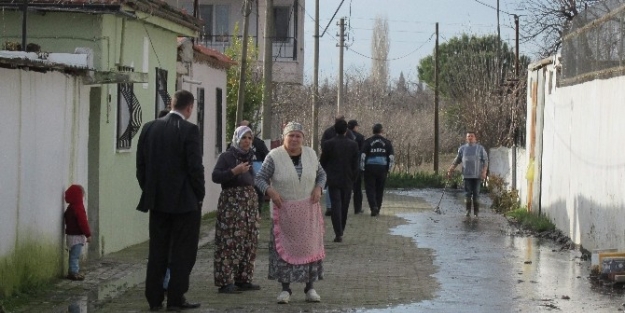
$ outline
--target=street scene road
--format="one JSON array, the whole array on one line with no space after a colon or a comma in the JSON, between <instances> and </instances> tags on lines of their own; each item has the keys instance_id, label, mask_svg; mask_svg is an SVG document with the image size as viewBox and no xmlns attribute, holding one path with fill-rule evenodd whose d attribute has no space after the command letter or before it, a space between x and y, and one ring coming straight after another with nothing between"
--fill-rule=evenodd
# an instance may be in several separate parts
<instances>
[{"instance_id":1,"label":"street scene road","mask_svg":"<svg viewBox=\"0 0 625 313\"><path fill-rule=\"evenodd\" d=\"M447 192L441 203L441 215L434 212L442 191L438 189L421 190L396 190L387 192L380 216L372 218L369 214L354 215L351 210L343 242L334 244L330 220L326 220L326 245L325 278L315 285L322 299L320 303L304 302L303 285L294 285L292 300L289 304L276 304L276 298L280 290L279 284L267 279L267 249L268 231L267 218L263 219L254 283L261 285L262 289L238 294L219 294L213 283L213 225L203 225L200 251L192 275L187 299L202 303L202 307L188 312L491 312L617 312L625 309L622 286L599 283L590 278L590 260L582 260L582 253L577 249L570 250L550 240L529 236L510 225L503 216L485 208L478 220L464 218L460 191ZM145 245L139 245L87 265L86 280L82 282L62 281L51 291L15 312L140 312L148 310L143 285L147 252Z\"/></svg>"}]
</instances>

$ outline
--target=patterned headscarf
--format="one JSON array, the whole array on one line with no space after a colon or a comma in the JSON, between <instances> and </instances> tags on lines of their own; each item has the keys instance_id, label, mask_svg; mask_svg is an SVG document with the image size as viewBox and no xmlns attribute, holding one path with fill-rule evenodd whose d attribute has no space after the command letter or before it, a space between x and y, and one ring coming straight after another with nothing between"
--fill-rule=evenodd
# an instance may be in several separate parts
<instances>
[{"instance_id":1,"label":"patterned headscarf","mask_svg":"<svg viewBox=\"0 0 625 313\"><path fill-rule=\"evenodd\" d=\"M294 122L290 122L284 127L283 132L283 137L286 137L290 132L297 131L305 135L304 130L303 132L303 127L300 123Z\"/></svg>"},{"instance_id":2,"label":"patterned headscarf","mask_svg":"<svg viewBox=\"0 0 625 313\"><path fill-rule=\"evenodd\" d=\"M246 152L241 149L240 145L239 145L242 138L245 134L249 132L253 137L252 132L252 131L249 127L245 126L238 126L234 132L232 139L231 146L238 150L240 152Z\"/></svg>"}]
</instances>

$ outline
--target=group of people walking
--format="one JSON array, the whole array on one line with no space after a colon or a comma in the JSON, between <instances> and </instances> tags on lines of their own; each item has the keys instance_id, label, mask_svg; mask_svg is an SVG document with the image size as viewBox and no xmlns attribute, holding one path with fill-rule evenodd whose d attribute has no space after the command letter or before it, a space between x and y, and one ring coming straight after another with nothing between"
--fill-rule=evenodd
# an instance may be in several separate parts
<instances>
[{"instance_id":1,"label":"group of people walking","mask_svg":"<svg viewBox=\"0 0 625 313\"><path fill-rule=\"evenodd\" d=\"M355 214L362 213L361 177L364 177L366 194L372 216L377 216L381 210L386 177L394 162L394 152L391 142L383 136L384 130L380 123L372 127L372 136L366 139L358 131L359 124L354 120L346 122L344 117L339 116L332 127L323 134L320 158L313 149L304 145L306 133L302 125L291 121L282 129L283 144L270 152L245 121L235 129L230 147L220 155L212 172L212 181L221 185L215 229L214 283L219 293L234 294L262 288L253 283L259 232L260 208L265 197L271 198L269 254L269 278L282 284L277 299L278 303L289 303L292 292L291 283L303 283L306 302L319 302L321 298L313 286L316 281L323 279L325 251L324 242L324 219L320 201L324 187L328 187L335 241L342 243L351 196L353 191ZM187 121L193 111L194 97L190 92L182 90L174 94L171 111L162 117L145 124L140 135L137 149L136 174L142 193L137 210L149 213L149 253L146 277L145 295L151 311L161 310L166 295L168 312L200 307L199 303L190 302L184 296L189 287L189 277L197 256L202 203L205 195L205 181L198 126ZM457 164L474 154L471 149L463 149ZM170 274L169 282L163 285L166 273Z\"/></svg>"}]
</instances>

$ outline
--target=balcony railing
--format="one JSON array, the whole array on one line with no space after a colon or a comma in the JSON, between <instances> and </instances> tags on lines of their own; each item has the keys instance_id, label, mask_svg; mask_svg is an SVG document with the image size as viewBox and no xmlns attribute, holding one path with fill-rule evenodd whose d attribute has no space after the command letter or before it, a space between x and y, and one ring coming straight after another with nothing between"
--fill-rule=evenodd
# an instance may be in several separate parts
<instances>
[{"instance_id":1,"label":"balcony railing","mask_svg":"<svg viewBox=\"0 0 625 313\"><path fill-rule=\"evenodd\" d=\"M298 42L296 37L281 37L274 40L273 47L273 58L277 61L282 61L297 60L297 54ZM231 46L234 36L202 36L199 40L200 44L223 53ZM258 47L258 42L256 36L250 36L253 40L254 44ZM242 36L236 36L241 40Z\"/></svg>"}]
</instances>

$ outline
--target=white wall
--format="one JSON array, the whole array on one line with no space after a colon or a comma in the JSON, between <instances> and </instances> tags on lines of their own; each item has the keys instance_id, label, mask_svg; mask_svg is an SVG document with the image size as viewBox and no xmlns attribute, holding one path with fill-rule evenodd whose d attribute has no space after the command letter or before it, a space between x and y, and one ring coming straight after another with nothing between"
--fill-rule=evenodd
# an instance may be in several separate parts
<instances>
[{"instance_id":1,"label":"white wall","mask_svg":"<svg viewBox=\"0 0 625 313\"><path fill-rule=\"evenodd\" d=\"M203 163L205 168L206 194L203 204L203 213L205 213L216 210L221 189L220 185L213 183L211 178L212 172L218 157L219 153L216 148L216 88L222 88L222 116L220 117L222 122L222 152L226 148L225 143L228 136L225 132L226 126L226 94L227 74L225 70L213 68L206 64L194 62L192 66L191 75L186 77L191 80L201 82L201 85L192 84L184 81L181 88L191 91L197 99L197 88L202 87L205 91L205 95L204 138L204 150ZM197 123L197 110L194 110L192 115L188 120L194 123Z\"/></svg>"},{"instance_id":2,"label":"white wall","mask_svg":"<svg viewBox=\"0 0 625 313\"><path fill-rule=\"evenodd\" d=\"M74 182L87 187L87 143L88 137L89 95L88 88L83 86L80 78L56 72L42 73L11 69L0 68L0 93L2 97L0 108L6 118L0 125L0 155L3 165L0 169L0 247L0 257L13 251L15 247L31 238L41 242L44 238L56 244L62 249L63 231L62 215L66 205L63 198L65 189Z\"/></svg>"},{"instance_id":3,"label":"white wall","mask_svg":"<svg viewBox=\"0 0 625 313\"><path fill-rule=\"evenodd\" d=\"M501 147L489 149L489 175L496 175L503 178L506 184L508 190L512 190L512 152L511 148ZM524 199L526 195L527 183L525 176L526 172L526 152L524 148L517 147L516 161L516 189L519 193L519 198Z\"/></svg>"},{"instance_id":4,"label":"white wall","mask_svg":"<svg viewBox=\"0 0 625 313\"><path fill-rule=\"evenodd\" d=\"M599 249L610 248L625 249L625 193L622 185L625 177L625 160L622 146L625 141L625 124L622 119L625 114L625 76L610 79L596 80L577 85L558 88L552 83L552 91L545 91L545 100L543 142L541 203L542 209L555 223L557 227L587 249Z\"/></svg>"}]
</instances>

